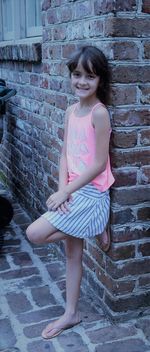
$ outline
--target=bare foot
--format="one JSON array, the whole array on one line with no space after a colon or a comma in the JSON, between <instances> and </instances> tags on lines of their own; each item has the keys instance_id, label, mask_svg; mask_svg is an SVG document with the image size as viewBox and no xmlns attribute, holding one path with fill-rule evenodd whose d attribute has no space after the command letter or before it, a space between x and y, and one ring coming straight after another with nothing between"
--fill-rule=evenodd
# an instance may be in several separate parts
<instances>
[{"instance_id":1,"label":"bare foot","mask_svg":"<svg viewBox=\"0 0 150 352\"><path fill-rule=\"evenodd\" d=\"M45 329L42 332L42 337L45 339L50 339L57 336L65 330L71 328L76 325L80 323L81 321L78 311L76 314L72 315L66 315L65 313L57 320L53 321L47 325Z\"/></svg>"}]
</instances>

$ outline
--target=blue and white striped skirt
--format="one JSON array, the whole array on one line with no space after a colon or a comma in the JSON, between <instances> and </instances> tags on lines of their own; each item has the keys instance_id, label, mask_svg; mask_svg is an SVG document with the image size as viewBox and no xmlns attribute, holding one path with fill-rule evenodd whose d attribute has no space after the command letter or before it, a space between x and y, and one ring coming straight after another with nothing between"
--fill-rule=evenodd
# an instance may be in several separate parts
<instances>
[{"instance_id":1,"label":"blue and white striped skirt","mask_svg":"<svg viewBox=\"0 0 150 352\"><path fill-rule=\"evenodd\" d=\"M69 204L70 212L59 214L58 211L48 211L42 215L45 219L49 221L54 227L63 232L69 235L79 238L90 238L102 233L106 227L109 219L110 201L109 191L101 192L91 183L81 188L72 194L72 199Z\"/></svg>"}]
</instances>

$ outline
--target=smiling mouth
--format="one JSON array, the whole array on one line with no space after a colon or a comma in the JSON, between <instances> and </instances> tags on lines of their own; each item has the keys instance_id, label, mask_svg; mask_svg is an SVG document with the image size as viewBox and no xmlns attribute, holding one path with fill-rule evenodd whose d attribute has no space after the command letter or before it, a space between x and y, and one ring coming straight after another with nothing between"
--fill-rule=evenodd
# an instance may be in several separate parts
<instances>
[{"instance_id":1,"label":"smiling mouth","mask_svg":"<svg viewBox=\"0 0 150 352\"><path fill-rule=\"evenodd\" d=\"M86 91L90 88L77 87L75 87L79 90L83 90Z\"/></svg>"}]
</instances>

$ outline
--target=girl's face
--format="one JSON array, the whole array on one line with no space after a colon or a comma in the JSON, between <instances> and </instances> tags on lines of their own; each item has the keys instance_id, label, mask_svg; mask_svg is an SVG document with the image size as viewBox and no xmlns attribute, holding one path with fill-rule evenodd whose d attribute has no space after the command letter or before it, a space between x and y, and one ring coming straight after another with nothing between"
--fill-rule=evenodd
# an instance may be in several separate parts
<instances>
[{"instance_id":1,"label":"girl's face","mask_svg":"<svg viewBox=\"0 0 150 352\"><path fill-rule=\"evenodd\" d=\"M71 80L72 88L74 89L75 93L75 95L79 97L81 99L87 99L91 98L96 97L96 94L100 79L101 78L94 73L93 73L92 69L92 65L89 64L89 69L90 67L91 71L90 73L86 71L85 70L82 65L81 60L79 60L78 64L74 71L71 74Z\"/></svg>"}]
</instances>

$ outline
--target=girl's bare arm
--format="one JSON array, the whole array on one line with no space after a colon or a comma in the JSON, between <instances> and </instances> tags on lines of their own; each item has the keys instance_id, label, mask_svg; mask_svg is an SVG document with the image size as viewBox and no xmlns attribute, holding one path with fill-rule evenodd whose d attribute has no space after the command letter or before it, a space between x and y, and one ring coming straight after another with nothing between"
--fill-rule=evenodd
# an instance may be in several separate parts
<instances>
[{"instance_id":1,"label":"girl's bare arm","mask_svg":"<svg viewBox=\"0 0 150 352\"><path fill-rule=\"evenodd\" d=\"M66 112L65 119L64 136L64 138L62 150L60 158L59 167L59 184L58 188L59 190L63 188L67 185L68 181L68 175L67 162L66 151L67 137L68 123L68 119L69 111L68 113L69 107Z\"/></svg>"}]
</instances>

